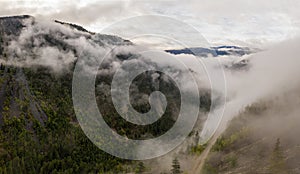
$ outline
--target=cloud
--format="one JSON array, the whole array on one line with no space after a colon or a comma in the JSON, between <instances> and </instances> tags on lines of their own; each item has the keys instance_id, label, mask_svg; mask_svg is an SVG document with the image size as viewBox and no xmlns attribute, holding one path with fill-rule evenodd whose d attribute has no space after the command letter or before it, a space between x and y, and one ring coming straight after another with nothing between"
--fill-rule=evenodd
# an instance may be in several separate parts
<instances>
[{"instance_id":1,"label":"cloud","mask_svg":"<svg viewBox=\"0 0 300 174\"><path fill-rule=\"evenodd\" d=\"M300 63L298 56L300 53L298 48L300 44L300 39L295 39L284 42L279 45L273 46L267 51L253 55L249 59L251 68L247 71L237 72L226 72L226 76L228 93L228 98L225 110L222 130L225 129L228 122L246 107L261 100L268 99L292 90L300 88L300 81L297 77L300 73L299 67Z\"/></svg>"},{"instance_id":2,"label":"cloud","mask_svg":"<svg viewBox=\"0 0 300 174\"><path fill-rule=\"evenodd\" d=\"M289 40L277 45L269 46L267 51L244 57L224 57L216 58L224 65L239 61L243 59L248 59L250 63L248 69L239 70L225 69L225 75L227 83L227 98L222 122L215 136L221 135L226 129L231 120L244 112L247 107L256 104L267 104L268 110L260 115L255 115L255 120L252 118L247 118L252 126L257 128L255 136L261 136L263 131L263 136L273 135L280 136L288 141L293 141L298 143L298 140L294 140L296 133L293 133L293 129L297 130L297 125L299 118L299 100L300 80L298 77L300 73L300 65L299 54L300 38ZM197 74L196 77L202 80L200 84L207 85L209 81L204 80L206 75L202 68L198 66L197 60L193 59L190 55L180 55L179 57ZM165 156L152 161L148 161L149 165L156 166L154 170L168 170L171 164L166 165L166 161L170 161L175 153L180 153L179 149ZM180 158L185 159L182 166L184 170L188 170L192 167L186 164L192 164L195 159L186 157L182 153ZM201 126L197 126L195 130L201 131ZM186 144L180 147L181 150L188 145ZM207 58L202 61L209 61Z\"/></svg>"},{"instance_id":3,"label":"cloud","mask_svg":"<svg viewBox=\"0 0 300 174\"><path fill-rule=\"evenodd\" d=\"M25 2L15 1L1 1L0 14L1 16L16 15L20 15L27 14L46 19L54 20L56 19L68 22L76 23L87 26L90 26L99 22L101 26L128 16L139 13L142 7L143 6L135 7L134 2L118 1L110 1L112 2L104 1L95 1L97 2L89 1L82 2L78 1L73 1L68 3L59 1L50 2L42 1L38 4L32 1Z\"/></svg>"},{"instance_id":4,"label":"cloud","mask_svg":"<svg viewBox=\"0 0 300 174\"><path fill-rule=\"evenodd\" d=\"M248 45L258 45L263 46L268 43L279 42L293 37L299 33L300 25L299 19L300 15L298 11L299 1L293 0L282 1L278 0L273 1L269 0L264 1L254 0L237 1L237 0L212 1L208 0L191 0L183 2L178 0L170 1L157 1L153 2L135 1L126 1L73 1L68 3L59 1L55 1L50 3L43 1L37 4L33 2L5 1L1 1L1 6L0 15L4 15L29 14L50 19L58 19L64 21L85 25L89 30L100 32L104 27L126 18L146 14L156 14L170 16L193 25L213 44L222 44L226 43ZM177 33L182 35L184 33Z\"/></svg>"},{"instance_id":5,"label":"cloud","mask_svg":"<svg viewBox=\"0 0 300 174\"><path fill-rule=\"evenodd\" d=\"M87 6L80 7L74 4L66 5L65 4L64 9L61 9L56 12L53 12L45 16L54 19L58 19L64 21L79 23L83 25L90 25L100 20L100 21L105 22L113 20L119 16L121 16L123 11L123 7L122 3L108 3L103 2L101 3L94 3L86 5Z\"/></svg>"}]
</instances>

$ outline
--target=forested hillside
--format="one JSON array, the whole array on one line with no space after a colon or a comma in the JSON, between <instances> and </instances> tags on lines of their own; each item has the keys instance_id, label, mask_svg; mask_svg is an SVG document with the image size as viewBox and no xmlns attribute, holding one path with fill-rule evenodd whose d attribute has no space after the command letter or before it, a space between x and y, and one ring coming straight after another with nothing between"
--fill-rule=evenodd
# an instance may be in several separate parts
<instances>
[{"instance_id":1,"label":"forested hillside","mask_svg":"<svg viewBox=\"0 0 300 174\"><path fill-rule=\"evenodd\" d=\"M125 52L118 51L118 47L133 45L130 41L114 36L92 33L77 25L56 21L51 24L38 22L31 16L0 17L0 44L1 67L0 74L0 127L0 173L118 173L139 172L147 170L142 162L128 161L114 157L102 151L86 137L78 123L74 111L72 100L72 86L73 70L77 60L92 56L101 56L103 50L112 50L112 59L100 66L95 85L96 89L95 93L99 109L108 125L117 133L132 139L147 139L159 136L163 134L172 127L177 117L180 106L180 91L172 80L160 72L149 71L137 76L130 87L131 103L136 110L142 113L148 112L150 108L148 98L151 93L158 90L164 93L168 101L168 105L164 114L157 122L146 126L142 126L129 123L119 116L112 103L110 91L111 82L116 69L114 65L123 61L140 60L140 56L129 51ZM200 99L202 104L200 109L207 113L210 107L210 92L203 90ZM154 66L154 63L147 62L143 64ZM159 77L153 82L153 74Z\"/></svg>"}]
</instances>

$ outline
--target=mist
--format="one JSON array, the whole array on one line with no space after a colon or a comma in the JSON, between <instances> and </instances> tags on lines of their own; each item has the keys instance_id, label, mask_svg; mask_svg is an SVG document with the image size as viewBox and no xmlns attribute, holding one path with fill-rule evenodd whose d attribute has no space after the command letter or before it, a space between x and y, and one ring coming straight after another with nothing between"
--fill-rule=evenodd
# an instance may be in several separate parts
<instances>
[{"instance_id":1,"label":"mist","mask_svg":"<svg viewBox=\"0 0 300 174\"><path fill-rule=\"evenodd\" d=\"M271 46L264 51L249 56L239 57L222 57L216 58L222 65L226 65L243 60L248 60L247 69L236 69L224 68L226 83L226 102L222 103L225 107L223 119L213 137L219 137L227 128L235 117L239 117L249 107L256 104L260 105L267 106L267 110L254 118L249 115L244 116L249 118L249 124L255 127L254 135L259 137L264 136L268 137L267 145L272 147L276 139L280 137L287 142L296 141L294 135L298 133L296 123L299 123L299 96L300 82L298 76L300 73L299 65L300 67L299 53L300 39L292 39L284 42L280 44ZM175 156L179 155L181 159L181 163L183 168L188 171L194 166L195 159L183 154L187 144L183 143L183 145L167 155L150 162L153 166L161 165L161 168L154 171L162 170L166 171L170 170L171 164L164 163L164 161L171 161ZM189 55L179 55L188 66L202 79L200 84L207 87L209 84L203 69L193 65L198 65L196 61ZM205 131L196 126L196 130ZM207 123L209 128L209 124L214 125L214 123ZM203 59L204 62L211 60ZM187 140L187 142L191 143L191 140ZM216 68L214 66L207 68Z\"/></svg>"}]
</instances>

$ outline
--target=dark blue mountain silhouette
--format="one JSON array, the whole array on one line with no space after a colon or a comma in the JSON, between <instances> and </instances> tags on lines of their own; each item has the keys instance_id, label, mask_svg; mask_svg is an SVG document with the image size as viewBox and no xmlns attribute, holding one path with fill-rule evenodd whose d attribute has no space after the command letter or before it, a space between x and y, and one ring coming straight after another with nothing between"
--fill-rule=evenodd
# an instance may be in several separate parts
<instances>
[{"instance_id":1,"label":"dark blue mountain silhouette","mask_svg":"<svg viewBox=\"0 0 300 174\"><path fill-rule=\"evenodd\" d=\"M239 56L247 55L252 53L256 51L250 49L250 48L245 47L231 46L217 46L219 47L215 47L205 48L201 47L187 48L181 49L175 50L177 49L171 50L164 50L167 52L175 55L182 54L189 54L201 57L206 57L211 56L215 57L220 56L232 55Z\"/></svg>"}]
</instances>

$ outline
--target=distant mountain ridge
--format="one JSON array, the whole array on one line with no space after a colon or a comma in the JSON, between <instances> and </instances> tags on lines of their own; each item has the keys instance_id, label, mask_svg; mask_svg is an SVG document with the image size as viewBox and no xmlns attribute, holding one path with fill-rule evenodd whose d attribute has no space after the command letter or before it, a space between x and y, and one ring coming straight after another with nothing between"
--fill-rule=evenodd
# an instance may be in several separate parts
<instances>
[{"instance_id":1,"label":"distant mountain ridge","mask_svg":"<svg viewBox=\"0 0 300 174\"><path fill-rule=\"evenodd\" d=\"M176 49L164 50L167 52L175 55L184 54L188 54L197 56L202 57L206 57L211 56L215 57L222 56L230 56L228 55L241 56L248 55L258 51L257 49L252 49L247 47L231 46L219 46L217 47L212 47L208 48L200 47L187 48L181 49Z\"/></svg>"}]
</instances>

